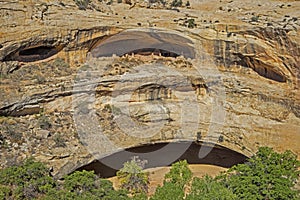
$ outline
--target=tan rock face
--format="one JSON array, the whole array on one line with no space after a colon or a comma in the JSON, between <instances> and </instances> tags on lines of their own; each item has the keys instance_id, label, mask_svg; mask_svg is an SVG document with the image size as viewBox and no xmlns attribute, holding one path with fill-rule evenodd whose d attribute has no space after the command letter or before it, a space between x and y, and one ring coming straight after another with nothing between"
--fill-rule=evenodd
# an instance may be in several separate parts
<instances>
[{"instance_id":1,"label":"tan rock face","mask_svg":"<svg viewBox=\"0 0 300 200\"><path fill-rule=\"evenodd\" d=\"M299 93L300 61L299 13L300 3L296 1L232 1L228 2L212 1L191 1L191 8L180 7L178 12L159 4L146 6L138 1L129 5L124 3L108 5L94 1L82 10L72 0L62 3L54 1L16 2L0 2L1 25L0 30L0 135L1 167L11 165L28 157L32 156L53 166L55 175L61 176L89 163L98 158L102 158L124 149L149 144L168 142L191 141L217 144L247 156L252 155L259 146L270 146L279 151L289 149L299 155L300 149L296 142L300 140L300 97Z\"/></svg>"}]
</instances>

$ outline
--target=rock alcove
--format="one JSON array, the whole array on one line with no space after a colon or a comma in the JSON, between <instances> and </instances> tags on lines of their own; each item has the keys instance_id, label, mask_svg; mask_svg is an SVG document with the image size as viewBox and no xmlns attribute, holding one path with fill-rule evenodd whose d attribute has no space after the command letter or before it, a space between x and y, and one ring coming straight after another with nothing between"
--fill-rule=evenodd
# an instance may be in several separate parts
<instances>
[{"instance_id":1,"label":"rock alcove","mask_svg":"<svg viewBox=\"0 0 300 200\"><path fill-rule=\"evenodd\" d=\"M126 54L130 54L151 55L151 54L164 56L165 57L176 57L181 55L187 58L195 59L195 53L192 41L180 35L173 33L150 29L146 31L136 30L125 31L114 35L98 43L96 47L92 48L91 51L93 57L109 57L113 55L122 56Z\"/></svg>"},{"instance_id":2,"label":"rock alcove","mask_svg":"<svg viewBox=\"0 0 300 200\"><path fill-rule=\"evenodd\" d=\"M28 47L22 48L10 54L4 58L4 61L10 61L29 62L33 62L43 60L51 57L58 53L63 47L61 46L54 46L40 45L42 46L38 46Z\"/></svg>"},{"instance_id":3,"label":"rock alcove","mask_svg":"<svg viewBox=\"0 0 300 200\"><path fill-rule=\"evenodd\" d=\"M194 142L174 142L172 143L160 143L129 148L125 150L118 152L98 160L92 162L77 169L78 171L85 170L93 170L97 174L105 178L115 176L118 169L122 168L124 162L130 160L132 156L139 156L139 158L143 160L147 160L146 168L153 168L157 167L168 166L177 161L186 159L189 164L206 164L218 166L228 168L236 164L242 163L246 161L247 157L239 153L227 148L223 147L219 145L212 146L207 144L198 144ZM207 150L211 150L208 155L203 158L199 158L198 155L201 148ZM177 156L177 152L181 149L186 149L178 158ZM174 156L174 160L170 161L171 160Z\"/></svg>"}]
</instances>

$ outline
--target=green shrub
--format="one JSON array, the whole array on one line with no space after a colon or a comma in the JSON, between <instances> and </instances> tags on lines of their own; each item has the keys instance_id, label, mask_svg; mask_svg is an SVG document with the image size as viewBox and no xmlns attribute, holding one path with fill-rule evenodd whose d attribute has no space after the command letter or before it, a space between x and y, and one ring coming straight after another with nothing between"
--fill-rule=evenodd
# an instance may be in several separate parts
<instances>
[{"instance_id":1,"label":"green shrub","mask_svg":"<svg viewBox=\"0 0 300 200\"><path fill-rule=\"evenodd\" d=\"M259 18L259 16L253 16L252 18L251 16L251 21L254 22L258 22Z\"/></svg>"},{"instance_id":2,"label":"green shrub","mask_svg":"<svg viewBox=\"0 0 300 200\"><path fill-rule=\"evenodd\" d=\"M156 190L154 195L149 199L152 200L183 200L184 195L184 191L182 187L177 187L179 186L175 183L171 182L165 182L163 186L158 186Z\"/></svg>"},{"instance_id":3,"label":"green shrub","mask_svg":"<svg viewBox=\"0 0 300 200\"><path fill-rule=\"evenodd\" d=\"M27 159L22 165L9 167L2 170L0 170L0 199L35 199L56 200L60 199L69 200L75 200L87 199L96 200L100 199L105 200L111 200L116 199L125 200L129 199L126 191L122 190L115 191L112 184L110 181L102 179L95 175L93 171L83 171L81 172L77 171L64 177L64 180L60 181L55 180L49 175L49 171L44 164L37 162L32 159Z\"/></svg>"},{"instance_id":4,"label":"green shrub","mask_svg":"<svg viewBox=\"0 0 300 200\"><path fill-rule=\"evenodd\" d=\"M131 199L134 200L148 200L147 194L145 193L141 193L133 195Z\"/></svg>"},{"instance_id":5,"label":"green shrub","mask_svg":"<svg viewBox=\"0 0 300 200\"><path fill-rule=\"evenodd\" d=\"M165 175L164 183L163 186L158 186L156 190L154 195L149 199L152 200L162 200L160 199L167 200L182 200L184 196L184 189L187 184L188 184L192 177L192 173L190 169L188 168L188 164L186 160L183 160L172 164L170 171Z\"/></svg>"},{"instance_id":6,"label":"green shrub","mask_svg":"<svg viewBox=\"0 0 300 200\"><path fill-rule=\"evenodd\" d=\"M40 195L47 193L49 188L55 188L55 181L49 175L49 170L45 166L45 165L39 162L35 162L32 158L25 161L23 165L17 166L9 167L0 171L0 185L8 187L5 188L9 188L10 191L5 193L5 195L9 194L13 199L31 199L36 198Z\"/></svg>"},{"instance_id":7,"label":"green shrub","mask_svg":"<svg viewBox=\"0 0 300 200\"><path fill-rule=\"evenodd\" d=\"M133 157L131 161L128 161L123 164L123 168L122 168L117 172L117 176L120 181L121 185L122 188L127 190L131 193L134 194L139 193L143 193L148 191L149 175L148 173L144 172L143 173L143 168L146 162L141 160L137 157Z\"/></svg>"},{"instance_id":8,"label":"green shrub","mask_svg":"<svg viewBox=\"0 0 300 200\"><path fill-rule=\"evenodd\" d=\"M299 171L300 163L297 159L297 156L290 151L287 151L281 154L273 151L273 149L266 147L261 147L255 155L244 164L240 164L231 168L222 179L228 187L236 194L239 199L264 199L285 200L299 199L299 192L293 189L297 180L299 177Z\"/></svg>"},{"instance_id":9,"label":"green shrub","mask_svg":"<svg viewBox=\"0 0 300 200\"><path fill-rule=\"evenodd\" d=\"M77 171L69 175L65 176L64 180L63 187L64 192L52 192L52 194L47 196L52 196L53 198L60 199L63 197L65 199L96 199L94 200L101 199L105 200L118 199L128 199L126 191L120 190L118 191L114 190L113 186L111 182L107 180L101 179L96 175L95 175L93 171L88 171L82 170L84 171ZM68 198L65 197L67 194Z\"/></svg>"},{"instance_id":10,"label":"green shrub","mask_svg":"<svg viewBox=\"0 0 300 200\"><path fill-rule=\"evenodd\" d=\"M0 199L8 199L10 195L11 190L10 189L8 186L0 185Z\"/></svg>"},{"instance_id":11,"label":"green shrub","mask_svg":"<svg viewBox=\"0 0 300 200\"><path fill-rule=\"evenodd\" d=\"M165 175L165 179L164 182L170 182L177 185L182 188L190 181L192 177L192 173L188 166L188 164L186 160L182 160L172 164L170 171Z\"/></svg>"},{"instance_id":12,"label":"green shrub","mask_svg":"<svg viewBox=\"0 0 300 200\"><path fill-rule=\"evenodd\" d=\"M188 28L192 28L196 27L195 20L196 19L191 19L193 18L187 20L187 26Z\"/></svg>"},{"instance_id":13,"label":"green shrub","mask_svg":"<svg viewBox=\"0 0 300 200\"><path fill-rule=\"evenodd\" d=\"M299 192L294 189L295 184L299 177L299 171L300 163L297 159L296 155L289 151L280 154L267 147L261 147L259 151L244 164L240 164L231 168L226 172L214 178L207 176L203 178L196 178L192 179L192 174L188 166L187 161L180 161L173 164L169 172L166 174L163 186L158 186L155 193L149 200L207 200L214 199L225 200L250 199L295 200L299 199ZM63 180L58 181L53 179L49 174L49 171L45 165L32 159L26 160L22 165L10 167L0 170L0 199L36 199L55 200L59 199L70 200L93 199L110 200L144 200L148 199L146 194L149 181L148 174L142 171L146 161L139 160L137 156L130 161L124 163L124 167L117 173L123 189L115 191L110 181L99 178L93 171L76 171L70 175L66 175ZM130 193L131 198L128 197L128 189ZM191 186L187 193L187 186Z\"/></svg>"},{"instance_id":14,"label":"green shrub","mask_svg":"<svg viewBox=\"0 0 300 200\"><path fill-rule=\"evenodd\" d=\"M205 177L201 178L201 179L196 177L194 178L192 183L191 192L187 195L186 200L209 200L213 199L224 200L238 200L236 196L234 195L232 191L227 188L221 183L217 181L211 177L206 175Z\"/></svg>"},{"instance_id":15,"label":"green shrub","mask_svg":"<svg viewBox=\"0 0 300 200\"><path fill-rule=\"evenodd\" d=\"M90 191L93 189L97 188L97 186L95 183L97 177L94 173L93 171L88 171L82 170L84 171L77 171L71 174L72 175L65 176L64 183L64 188L68 191L77 193L77 194L85 192Z\"/></svg>"},{"instance_id":16,"label":"green shrub","mask_svg":"<svg viewBox=\"0 0 300 200\"><path fill-rule=\"evenodd\" d=\"M174 7L181 7L183 3L182 0L174 0L171 2L171 6Z\"/></svg>"}]
</instances>

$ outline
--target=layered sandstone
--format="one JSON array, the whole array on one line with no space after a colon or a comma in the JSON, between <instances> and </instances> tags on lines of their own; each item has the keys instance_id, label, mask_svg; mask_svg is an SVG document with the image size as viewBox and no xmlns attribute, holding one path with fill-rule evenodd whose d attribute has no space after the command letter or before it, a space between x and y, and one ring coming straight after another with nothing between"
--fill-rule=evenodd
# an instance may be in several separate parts
<instances>
[{"instance_id":1,"label":"layered sandstone","mask_svg":"<svg viewBox=\"0 0 300 200\"><path fill-rule=\"evenodd\" d=\"M164 142L193 141L214 143L250 157L261 146L270 146L279 151L289 149L299 155L300 123L299 67L300 59L299 13L300 3L295 1L191 1L191 7L182 7L175 9L169 9L159 4L146 5L142 2L134 2L130 5L124 3L108 5L104 2L92 1L86 10L82 10L72 1L28 1L0 2L0 13L1 19L0 36L0 123L1 167L13 164L28 157L33 156L53 167L53 175L61 176L95 160L127 148ZM135 45L129 48L126 41L137 37ZM104 55L99 51L104 47L104 53L110 51L113 55ZM192 19L195 26L185 26ZM163 42L169 46L160 49ZM117 46L113 46L117 41L121 41Z\"/></svg>"}]
</instances>

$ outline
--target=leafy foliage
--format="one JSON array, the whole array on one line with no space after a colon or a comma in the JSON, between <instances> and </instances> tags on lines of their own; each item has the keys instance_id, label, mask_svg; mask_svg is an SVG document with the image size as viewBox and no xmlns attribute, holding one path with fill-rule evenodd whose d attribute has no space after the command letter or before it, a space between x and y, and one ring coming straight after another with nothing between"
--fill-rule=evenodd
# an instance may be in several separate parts
<instances>
[{"instance_id":1,"label":"leafy foliage","mask_svg":"<svg viewBox=\"0 0 300 200\"><path fill-rule=\"evenodd\" d=\"M170 182L182 188L190 181L192 177L192 173L188 166L188 164L186 160L182 160L173 164L170 170L165 176L165 182Z\"/></svg>"},{"instance_id":2,"label":"leafy foliage","mask_svg":"<svg viewBox=\"0 0 300 200\"><path fill-rule=\"evenodd\" d=\"M240 164L231 168L228 172L214 178L207 176L203 178L194 178L192 182L190 192L185 196L184 190L189 184L192 175L189 169L186 161L181 161L173 164L171 170L165 177L164 186L158 187L154 195L150 199L152 200L167 199L206 200L214 199L223 200L229 200L246 199L261 200L272 199L276 200L295 199L293 200L299 199L299 192L293 189L297 180L299 177L299 161L297 160L297 156L290 151L287 151L281 154L273 151L273 149L266 147L261 147L257 153L244 164Z\"/></svg>"},{"instance_id":3,"label":"leafy foliage","mask_svg":"<svg viewBox=\"0 0 300 200\"><path fill-rule=\"evenodd\" d=\"M49 173L48 169L40 162L36 162L32 159L28 159L24 164L20 166L16 166L4 169L0 171L0 186L3 196L10 196L16 199L30 199L35 198L39 196L39 194L45 194L49 188L55 187L55 183L53 179L48 175Z\"/></svg>"},{"instance_id":4,"label":"leafy foliage","mask_svg":"<svg viewBox=\"0 0 300 200\"><path fill-rule=\"evenodd\" d=\"M156 190L154 195L149 199L152 200L182 200L184 196L184 192L183 188L179 187L178 186L176 183L170 182L165 182L163 186L158 186Z\"/></svg>"},{"instance_id":5,"label":"leafy foliage","mask_svg":"<svg viewBox=\"0 0 300 200\"><path fill-rule=\"evenodd\" d=\"M165 175L164 185L160 187L160 186L157 188L155 194L149 199L152 200L159 200L163 199L168 200L181 200L183 199L185 194L184 192L184 188L186 184L188 184L192 177L192 173L190 169L188 168L188 164L186 160L183 160L172 164L170 171Z\"/></svg>"},{"instance_id":6,"label":"leafy foliage","mask_svg":"<svg viewBox=\"0 0 300 200\"><path fill-rule=\"evenodd\" d=\"M49 175L49 171L44 164L37 162L32 159L27 159L23 165L10 167L2 170L0 170L0 199L40 199L53 200L62 199L67 200L80 199L98 199L109 200L116 199L125 200L129 199L126 191L122 190L115 191L111 182L107 180L101 179L95 175L93 171L77 171L69 175L65 176L63 181L59 181L55 180Z\"/></svg>"},{"instance_id":7,"label":"leafy foliage","mask_svg":"<svg viewBox=\"0 0 300 200\"><path fill-rule=\"evenodd\" d=\"M221 200L238 200L237 196L233 194L233 192L227 188L221 183L217 181L211 177L207 175L201 179L196 177L193 180L192 185L191 192L187 195L186 200L210 200L214 199Z\"/></svg>"},{"instance_id":8,"label":"leafy foliage","mask_svg":"<svg viewBox=\"0 0 300 200\"><path fill-rule=\"evenodd\" d=\"M237 195L239 199L272 199L276 200L295 199L295 200L299 198L299 194L293 188L299 176L299 169L300 164L295 154L290 151L287 151L281 154L274 152L271 148L265 147L261 147L257 153L244 164L240 164L231 168L227 174L223 178L223 180L227 186L229 188Z\"/></svg>"},{"instance_id":9,"label":"leafy foliage","mask_svg":"<svg viewBox=\"0 0 300 200\"><path fill-rule=\"evenodd\" d=\"M214 178L207 176L203 178L192 178L192 173L188 167L187 161L180 161L173 164L170 170L165 176L164 185L157 187L155 194L150 197L146 194L149 181L148 174L142 171L146 162L135 157L130 161L124 163L124 167L117 173L122 185L122 190L115 190L111 182L100 178L91 171L76 171L70 175L66 175L63 180L55 180L49 175L49 171L45 165L32 159L26 160L22 165L9 167L0 171L0 199L38 199L55 200L59 199L70 200L79 200L83 199L92 200L96 199L109 200L130 200L128 199L141 200L208 200L212 199L219 200L239 200L237 199L265 200L269 199L276 200L295 200L299 199L299 191L294 189L295 184L299 177L299 171L300 163L297 159L296 155L289 151L280 154L267 147L261 147L258 152L245 163L233 167L226 172Z\"/></svg>"},{"instance_id":10,"label":"leafy foliage","mask_svg":"<svg viewBox=\"0 0 300 200\"><path fill-rule=\"evenodd\" d=\"M134 200L147 200L148 198L147 194L145 193L141 193L133 195L131 199Z\"/></svg>"},{"instance_id":11,"label":"leafy foliage","mask_svg":"<svg viewBox=\"0 0 300 200\"><path fill-rule=\"evenodd\" d=\"M0 199L8 199L10 195L11 190L10 189L8 186L4 186L0 185Z\"/></svg>"},{"instance_id":12,"label":"leafy foliage","mask_svg":"<svg viewBox=\"0 0 300 200\"><path fill-rule=\"evenodd\" d=\"M127 193L123 190L115 191L110 181L102 179L95 175L93 171L88 171L82 170L84 171L77 171L69 175L65 176L64 181L59 191L52 191L48 193L46 199L101 199L105 200L112 199L118 199L122 200L128 199Z\"/></svg>"},{"instance_id":13,"label":"leafy foliage","mask_svg":"<svg viewBox=\"0 0 300 200\"><path fill-rule=\"evenodd\" d=\"M121 185L122 188L128 190L133 194L147 192L148 190L149 177L148 173L143 172L143 169L146 162L141 160L137 157L133 157L131 161L129 161L125 162L123 168L118 171L117 175L120 181Z\"/></svg>"}]
</instances>

